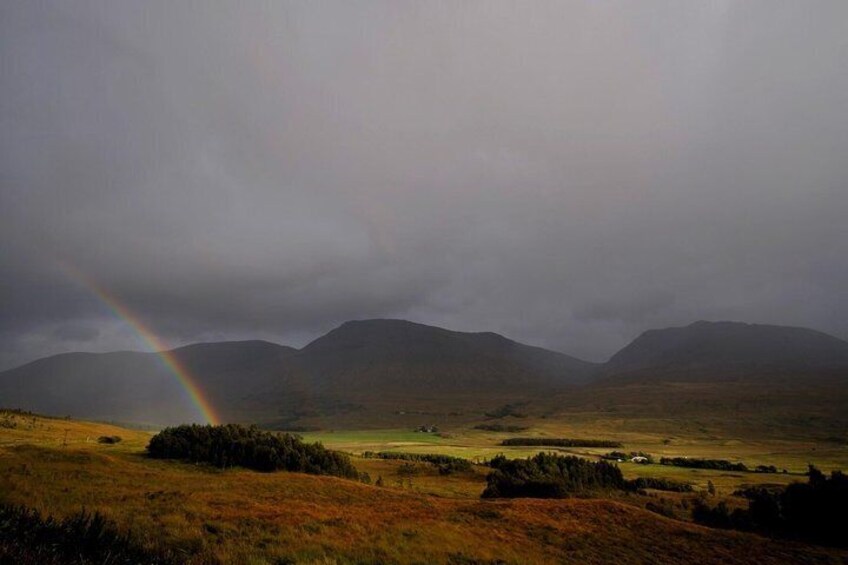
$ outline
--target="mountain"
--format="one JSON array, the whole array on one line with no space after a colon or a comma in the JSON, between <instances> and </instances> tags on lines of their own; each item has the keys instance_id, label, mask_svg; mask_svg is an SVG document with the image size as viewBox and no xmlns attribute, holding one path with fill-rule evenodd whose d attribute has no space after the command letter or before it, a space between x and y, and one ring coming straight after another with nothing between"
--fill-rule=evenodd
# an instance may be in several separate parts
<instances>
[{"instance_id":1,"label":"mountain","mask_svg":"<svg viewBox=\"0 0 848 565\"><path fill-rule=\"evenodd\" d=\"M848 375L848 342L810 329L725 322L699 322L683 327L647 331L600 366L564 354L519 343L493 333L466 333L400 320L348 321L299 350L263 341L200 343L167 352L188 374L223 421L255 423L289 429L307 426L359 427L377 426L390 427L470 421L496 409L528 402L544 413L572 400L598 394L598 388L634 381L683 381L718 382L741 379L790 379L796 386L807 386L815 377ZM117 352L100 354L70 353L48 357L0 374L0 406L82 418L153 424L172 424L198 418L198 411L185 387L157 353Z\"/></svg>"},{"instance_id":2,"label":"mountain","mask_svg":"<svg viewBox=\"0 0 848 565\"><path fill-rule=\"evenodd\" d=\"M158 354L152 353L130 352L70 353L52 356L0 373L0 404L5 407L17 407L42 413L106 420L153 424L184 422L186 415L196 413L184 388ZM226 418L242 411L230 408L245 403L251 394L268 388L280 369L283 360L297 350L292 348L261 341L242 341L191 345L170 351L171 355L197 379L207 398Z\"/></svg>"},{"instance_id":3,"label":"mountain","mask_svg":"<svg viewBox=\"0 0 848 565\"><path fill-rule=\"evenodd\" d=\"M498 406L506 400L536 396L588 381L596 365L563 354L518 343L493 333L462 333L400 320L349 321L299 350L262 341L193 344L168 352L186 369L218 414L226 421L249 421L291 426L300 419L331 416L356 411L397 411L422 402L439 408L470 395L483 406ZM51 356L0 374L0 404L44 413L124 422L175 423L197 413L180 382L156 353L120 352L100 354L74 353Z\"/></svg>"},{"instance_id":4,"label":"mountain","mask_svg":"<svg viewBox=\"0 0 848 565\"><path fill-rule=\"evenodd\" d=\"M366 320L347 322L309 344L292 358L298 369L309 375L317 388L327 391L356 392L364 389L395 393L428 394L498 391L503 392L578 384L588 380L595 365L564 354L521 344L494 333L466 333L400 320Z\"/></svg>"},{"instance_id":5,"label":"mountain","mask_svg":"<svg viewBox=\"0 0 848 565\"><path fill-rule=\"evenodd\" d=\"M278 418L266 420L276 426L288 428L319 423L345 427L376 426L394 427L419 424L452 415L454 419L482 413L510 403L526 401L587 382L593 375L596 365L560 353L521 344L494 333L466 333L400 320L380 319L347 322L312 342L287 360L278 385L263 396L280 408Z\"/></svg>"},{"instance_id":6,"label":"mountain","mask_svg":"<svg viewBox=\"0 0 848 565\"><path fill-rule=\"evenodd\" d=\"M699 321L687 326L646 331L616 354L604 365L602 372L606 375L672 375L689 378L714 378L750 375L772 375L776 373L793 373L828 372L848 369L848 342L818 331L804 328L731 322L713 322Z\"/></svg>"}]
</instances>

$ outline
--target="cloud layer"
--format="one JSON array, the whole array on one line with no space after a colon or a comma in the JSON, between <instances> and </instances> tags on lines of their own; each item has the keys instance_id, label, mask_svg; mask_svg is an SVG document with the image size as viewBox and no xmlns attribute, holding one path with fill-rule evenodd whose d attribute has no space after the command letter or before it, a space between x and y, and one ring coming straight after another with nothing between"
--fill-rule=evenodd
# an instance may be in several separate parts
<instances>
[{"instance_id":1,"label":"cloud layer","mask_svg":"<svg viewBox=\"0 0 848 565\"><path fill-rule=\"evenodd\" d=\"M599 361L645 329L710 318L810 326L848 338L848 6L843 2L609 2L509 2L417 3L341 2L234 3L6 2L0 8L0 292L0 369L52 352L145 346L73 273L77 270L116 297L173 345L208 339L260 337L296 344L351 318L402 317L463 330L488 330Z\"/></svg>"}]
</instances>

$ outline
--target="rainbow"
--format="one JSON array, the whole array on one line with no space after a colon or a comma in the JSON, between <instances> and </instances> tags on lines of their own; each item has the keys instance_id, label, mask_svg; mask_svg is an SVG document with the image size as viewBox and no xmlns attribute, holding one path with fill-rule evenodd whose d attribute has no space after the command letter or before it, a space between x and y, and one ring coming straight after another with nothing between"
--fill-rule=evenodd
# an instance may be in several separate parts
<instances>
[{"instance_id":1,"label":"rainbow","mask_svg":"<svg viewBox=\"0 0 848 565\"><path fill-rule=\"evenodd\" d=\"M160 359L164 365L177 379L186 392L199 413L208 424L217 425L222 421L216 411L197 383L195 378L160 338L136 315L113 295L90 278L73 266L63 263L62 268L70 277L80 283L103 303L118 317L129 325Z\"/></svg>"}]
</instances>

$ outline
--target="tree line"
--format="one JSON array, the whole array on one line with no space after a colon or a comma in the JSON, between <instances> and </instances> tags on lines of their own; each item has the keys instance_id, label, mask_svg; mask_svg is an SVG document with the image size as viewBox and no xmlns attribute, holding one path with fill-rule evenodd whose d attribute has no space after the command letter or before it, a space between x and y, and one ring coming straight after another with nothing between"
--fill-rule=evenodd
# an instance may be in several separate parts
<instances>
[{"instance_id":1,"label":"tree line","mask_svg":"<svg viewBox=\"0 0 848 565\"><path fill-rule=\"evenodd\" d=\"M515 433L524 431L529 428L525 426L513 425L507 425L498 423L490 424L484 424L486 423L474 426L474 429L497 432L504 432Z\"/></svg>"},{"instance_id":2,"label":"tree line","mask_svg":"<svg viewBox=\"0 0 848 565\"><path fill-rule=\"evenodd\" d=\"M617 441L594 439L554 438L528 437L517 437L503 440L501 446L544 446L567 447L594 447L617 448L624 447L621 443Z\"/></svg>"},{"instance_id":3,"label":"tree line","mask_svg":"<svg viewBox=\"0 0 848 565\"><path fill-rule=\"evenodd\" d=\"M164 429L152 438L147 448L149 455L154 458L165 459L177 459L192 462L205 462L220 468L239 466L265 472L283 470L322 475L330 475L348 478L359 478L358 473L347 455L326 449L319 443L305 443L298 436L286 433L273 433L264 431L255 426L245 426L234 424L216 426L184 425Z\"/></svg>"},{"instance_id":4,"label":"tree line","mask_svg":"<svg viewBox=\"0 0 848 565\"><path fill-rule=\"evenodd\" d=\"M672 479L664 478L643 477L634 479L627 481L627 486L632 490L640 490L649 489L666 491L671 492L693 492L694 488L691 484L677 481Z\"/></svg>"},{"instance_id":5,"label":"tree line","mask_svg":"<svg viewBox=\"0 0 848 565\"><path fill-rule=\"evenodd\" d=\"M745 472L749 471L748 467L742 463L734 463L727 460L678 457L671 458L665 457L660 458L660 464L681 467L716 470L735 471Z\"/></svg>"},{"instance_id":6,"label":"tree line","mask_svg":"<svg viewBox=\"0 0 848 565\"><path fill-rule=\"evenodd\" d=\"M769 473L778 473L777 467L773 465L758 465L752 469L740 462L736 463L721 459L713 459L678 457L669 458L665 457L660 459L660 464L681 467L742 472Z\"/></svg>"},{"instance_id":7,"label":"tree line","mask_svg":"<svg viewBox=\"0 0 848 565\"><path fill-rule=\"evenodd\" d=\"M372 458L390 460L400 460L414 462L422 462L431 464L437 467L440 474L446 475L456 472L463 472L472 470L472 463L466 459L447 455L437 454L422 454L398 452L379 452L365 451L361 455L366 458Z\"/></svg>"},{"instance_id":8,"label":"tree line","mask_svg":"<svg viewBox=\"0 0 848 565\"><path fill-rule=\"evenodd\" d=\"M801 539L821 544L848 547L848 538L845 531L845 513L848 506L848 477L840 471L833 471L829 478L810 464L807 483L795 482L782 489L751 488L739 493L749 499L749 508L730 510L723 501L713 508L700 500L693 510L693 519L702 524L714 527L754 531L768 535Z\"/></svg>"}]
</instances>

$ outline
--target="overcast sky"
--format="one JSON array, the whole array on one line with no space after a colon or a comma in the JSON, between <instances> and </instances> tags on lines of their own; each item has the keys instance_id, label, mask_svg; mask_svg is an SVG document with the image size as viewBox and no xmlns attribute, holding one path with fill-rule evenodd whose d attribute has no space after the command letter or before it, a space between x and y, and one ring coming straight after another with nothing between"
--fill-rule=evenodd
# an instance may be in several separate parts
<instances>
[{"instance_id":1,"label":"overcast sky","mask_svg":"<svg viewBox=\"0 0 848 565\"><path fill-rule=\"evenodd\" d=\"M145 343L81 282L76 270L112 294L172 346L202 340L265 338L298 346L348 319L399 317L466 331L488 330L592 360L603 360L643 330L709 319L809 326L848 339L848 1L534 2L118 2L6 0L0 11L0 369L58 352L146 348Z\"/></svg>"}]
</instances>

